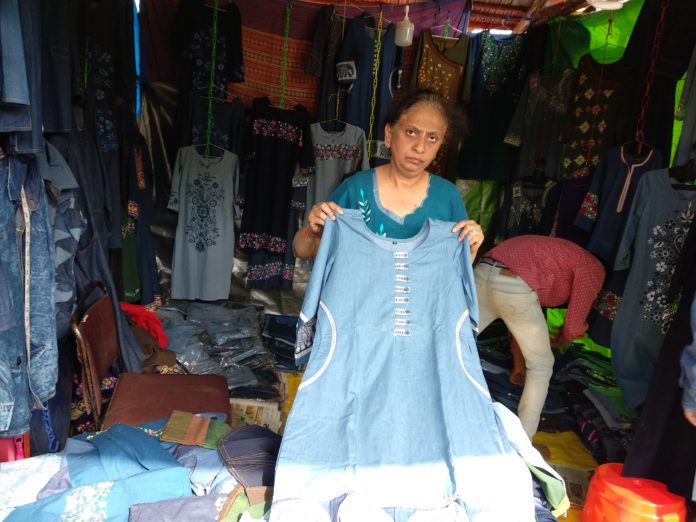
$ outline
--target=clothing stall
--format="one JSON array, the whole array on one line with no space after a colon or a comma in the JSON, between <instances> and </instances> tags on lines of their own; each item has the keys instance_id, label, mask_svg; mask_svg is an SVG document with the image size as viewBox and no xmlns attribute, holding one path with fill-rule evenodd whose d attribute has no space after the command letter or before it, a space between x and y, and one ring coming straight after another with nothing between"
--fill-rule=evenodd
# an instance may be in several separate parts
<instances>
[{"instance_id":1,"label":"clothing stall","mask_svg":"<svg viewBox=\"0 0 696 522\"><path fill-rule=\"evenodd\" d=\"M679 0L0 0L0 492L0 520L451 521L614 520L636 500L627 491L639 486L649 500L630 511L633 521L651 510L681 522L696 516L696 229L696 1ZM380 200L377 172L392 165L393 101L422 88L451 107L459 130L430 157L424 200L403 216ZM551 340L548 387L536 431L520 420L525 379L537 378L526 343L500 313L491 324L476 266L518 279L530 294ZM531 263L532 253L520 251L509 261L496 256L508 241L541 236L567 242L598 266L604 281L589 282L567 273L554 277L563 255L550 260L533 282L516 269L515 257ZM344 212L312 233L309 210L326 201L339 201ZM451 232L462 216L480 226L485 237L479 249ZM311 259L295 258L297 237L317 240Z\"/></svg>"}]
</instances>

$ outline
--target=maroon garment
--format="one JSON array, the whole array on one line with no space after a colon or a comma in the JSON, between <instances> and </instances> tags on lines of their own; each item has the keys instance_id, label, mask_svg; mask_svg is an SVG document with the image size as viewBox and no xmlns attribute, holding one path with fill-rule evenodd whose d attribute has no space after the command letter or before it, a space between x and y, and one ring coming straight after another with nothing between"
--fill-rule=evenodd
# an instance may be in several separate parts
<instances>
[{"instance_id":1,"label":"maroon garment","mask_svg":"<svg viewBox=\"0 0 696 522\"><path fill-rule=\"evenodd\" d=\"M505 265L522 279L537 293L541 306L552 307L568 304L568 309L564 324L559 336L559 341L568 342L581 336L587 329L586 318L604 280L605 272L603 265L591 254L571 241L544 236L525 235L507 239L484 255Z\"/></svg>"}]
</instances>

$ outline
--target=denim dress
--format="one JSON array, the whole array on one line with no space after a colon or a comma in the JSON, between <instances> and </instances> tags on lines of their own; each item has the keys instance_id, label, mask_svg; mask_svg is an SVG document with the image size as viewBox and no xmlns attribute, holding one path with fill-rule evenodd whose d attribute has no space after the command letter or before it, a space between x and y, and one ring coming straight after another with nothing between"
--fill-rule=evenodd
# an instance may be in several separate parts
<instances>
[{"instance_id":1,"label":"denim dress","mask_svg":"<svg viewBox=\"0 0 696 522\"><path fill-rule=\"evenodd\" d=\"M528 468L511 446L497 417L482 372L474 337L478 311L468 243L460 243L451 231L453 223L428 219L416 235L407 239L389 239L369 231L359 210L348 209L326 224L298 323L297 357L310 358L284 432L277 465L271 521L384 521L534 520L532 482Z\"/></svg>"}]
</instances>

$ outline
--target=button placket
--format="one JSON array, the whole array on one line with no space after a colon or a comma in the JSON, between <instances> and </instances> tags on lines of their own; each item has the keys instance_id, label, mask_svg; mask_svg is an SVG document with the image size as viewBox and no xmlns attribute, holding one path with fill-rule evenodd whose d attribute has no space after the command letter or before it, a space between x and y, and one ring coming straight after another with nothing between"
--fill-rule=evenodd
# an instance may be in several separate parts
<instances>
[{"instance_id":1,"label":"button placket","mask_svg":"<svg viewBox=\"0 0 696 522\"><path fill-rule=\"evenodd\" d=\"M394 288L395 295L394 302L397 305L406 305L410 303L410 296L404 294L410 294L410 286L406 283L410 283L410 277L403 272L408 271L408 252L394 252L394 266L396 273L394 279L395 283ZM409 309L405 307L398 306L394 308L394 335L400 337L405 337L410 336L410 330L404 327L411 325L411 320L406 317L410 317L411 313Z\"/></svg>"}]
</instances>

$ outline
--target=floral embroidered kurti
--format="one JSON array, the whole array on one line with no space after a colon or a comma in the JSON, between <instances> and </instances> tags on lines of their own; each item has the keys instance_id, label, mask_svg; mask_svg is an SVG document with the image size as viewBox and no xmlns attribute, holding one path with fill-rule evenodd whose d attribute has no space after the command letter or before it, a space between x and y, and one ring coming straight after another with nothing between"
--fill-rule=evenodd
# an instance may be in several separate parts
<instances>
[{"instance_id":1,"label":"floral embroidered kurti","mask_svg":"<svg viewBox=\"0 0 696 522\"><path fill-rule=\"evenodd\" d=\"M616 257L615 270L630 268L623 299L617 312L611 335L612 363L627 406L632 407L640 405L646 396L663 337L671 323L674 307L667 295L687 233L696 213L696 191L678 190L671 185L667 169L646 173L639 182Z\"/></svg>"},{"instance_id":2,"label":"floral embroidered kurti","mask_svg":"<svg viewBox=\"0 0 696 522\"><path fill-rule=\"evenodd\" d=\"M234 249L234 207L236 187L238 182L238 157L227 150L221 157L207 158L201 155L194 146L179 148L175 165L168 208L179 212L172 266L171 298L211 300L229 298Z\"/></svg>"},{"instance_id":3,"label":"floral embroidered kurti","mask_svg":"<svg viewBox=\"0 0 696 522\"><path fill-rule=\"evenodd\" d=\"M295 267L286 262L284 255L288 246L289 221L291 206L292 180L298 165L302 173L309 174L315 170L310 126L306 109L300 104L288 110L273 106L267 96L253 101L252 145L253 159L246 176L246 185L244 199L244 209L239 240L239 246L249 251L247 275L247 287L270 288L279 286L284 282L292 282Z\"/></svg>"}]
</instances>

